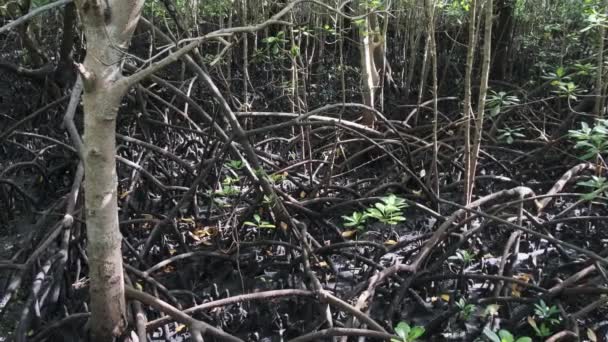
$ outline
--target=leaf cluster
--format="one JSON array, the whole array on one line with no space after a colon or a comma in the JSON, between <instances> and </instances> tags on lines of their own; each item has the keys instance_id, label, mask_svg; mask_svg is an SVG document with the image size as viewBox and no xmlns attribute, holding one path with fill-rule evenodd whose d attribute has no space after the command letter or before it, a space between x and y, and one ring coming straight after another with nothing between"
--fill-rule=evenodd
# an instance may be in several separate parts
<instances>
[{"instance_id":1,"label":"leaf cluster","mask_svg":"<svg viewBox=\"0 0 608 342\"><path fill-rule=\"evenodd\" d=\"M368 219L374 219L386 224L394 225L407 219L403 215L402 210L408 206L405 200L392 194L383 198L382 198L380 202L375 203L372 207L367 208L365 212L354 212L349 216L343 216L345 227L353 227L360 230L364 229L364 225Z\"/></svg>"},{"instance_id":2,"label":"leaf cluster","mask_svg":"<svg viewBox=\"0 0 608 342\"><path fill-rule=\"evenodd\" d=\"M601 154L608 152L608 120L597 120L594 126L590 127L586 122L581 122L581 128L577 130L569 130L569 137L576 141L574 148L583 150L584 154L579 157L583 159L587 160L601 156Z\"/></svg>"},{"instance_id":3,"label":"leaf cluster","mask_svg":"<svg viewBox=\"0 0 608 342\"><path fill-rule=\"evenodd\" d=\"M415 341L423 335L425 331L424 327L420 326L416 326L412 327L407 323L402 321L398 323L398 325L394 328L395 332L400 339L392 338L390 342L411 342Z\"/></svg>"}]
</instances>

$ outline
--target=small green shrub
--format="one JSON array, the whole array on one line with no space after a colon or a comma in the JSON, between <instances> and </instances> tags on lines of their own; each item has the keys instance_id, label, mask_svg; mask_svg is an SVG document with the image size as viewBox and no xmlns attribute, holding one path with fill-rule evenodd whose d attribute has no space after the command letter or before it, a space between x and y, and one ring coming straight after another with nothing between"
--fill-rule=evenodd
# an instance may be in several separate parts
<instances>
[{"instance_id":1,"label":"small green shrub","mask_svg":"<svg viewBox=\"0 0 608 342\"><path fill-rule=\"evenodd\" d=\"M423 326L416 326L412 327L404 321L398 323L398 325L394 328L395 332L400 339L391 338L391 342L411 342L415 341L424 334L425 330Z\"/></svg>"}]
</instances>

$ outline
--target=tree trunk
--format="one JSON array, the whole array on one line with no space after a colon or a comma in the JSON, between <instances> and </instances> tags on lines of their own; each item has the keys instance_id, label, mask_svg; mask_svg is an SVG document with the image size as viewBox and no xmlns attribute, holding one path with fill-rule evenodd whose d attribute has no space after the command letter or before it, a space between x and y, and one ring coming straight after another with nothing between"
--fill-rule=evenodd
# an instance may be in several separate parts
<instances>
[{"instance_id":1,"label":"tree trunk","mask_svg":"<svg viewBox=\"0 0 608 342\"><path fill-rule=\"evenodd\" d=\"M478 159L483 131L486 97L488 89L489 74L491 59L491 41L493 18L493 4L492 0L487 0L485 4L485 20L484 37L483 54L481 76L477 114L475 119L474 134L470 155L470 169L467 173L469 177L468 183L469 185L467 197L470 202L472 195L475 183L476 168L478 163Z\"/></svg>"},{"instance_id":2,"label":"tree trunk","mask_svg":"<svg viewBox=\"0 0 608 342\"><path fill-rule=\"evenodd\" d=\"M492 44L494 46L492 68L491 77L495 80L505 80L507 77L507 68L509 64L509 50L511 45L514 25L514 12L515 0L496 0L496 14L498 18L496 29L493 33Z\"/></svg>"},{"instance_id":3,"label":"tree trunk","mask_svg":"<svg viewBox=\"0 0 608 342\"><path fill-rule=\"evenodd\" d=\"M87 53L84 63L78 67L84 82L83 104L84 108L84 136L85 198L90 285L91 335L93 341L112 341L123 333L125 326L125 304L121 244L122 237L118 228L117 180L115 158L115 138L116 118L121 101L128 88L122 76L121 62L140 15L143 0L79 0L77 4L87 41Z\"/></svg>"},{"instance_id":4,"label":"tree trunk","mask_svg":"<svg viewBox=\"0 0 608 342\"><path fill-rule=\"evenodd\" d=\"M362 83L362 101L364 105L374 108L376 100L376 93L379 86L380 76L378 72L378 67L384 55L383 47L384 45L384 38L380 33L377 19L375 13L369 13L364 20L357 25L359 39L360 63ZM375 115L373 111L367 110L362 110L362 124L372 127L375 121ZM363 15L367 13L369 9L366 2L362 1L359 4L359 13Z\"/></svg>"},{"instance_id":5,"label":"tree trunk","mask_svg":"<svg viewBox=\"0 0 608 342\"><path fill-rule=\"evenodd\" d=\"M477 2L476 0L472 0L470 4L469 14L468 43L466 58L466 67L464 85L463 118L464 116L464 144L463 161L465 172L464 177L464 201L465 205L469 204L471 200L468 194L472 192L472 184L469 184L471 167L471 140L472 98L471 88L472 80L472 74L474 63L474 55L476 43L476 16Z\"/></svg>"}]
</instances>

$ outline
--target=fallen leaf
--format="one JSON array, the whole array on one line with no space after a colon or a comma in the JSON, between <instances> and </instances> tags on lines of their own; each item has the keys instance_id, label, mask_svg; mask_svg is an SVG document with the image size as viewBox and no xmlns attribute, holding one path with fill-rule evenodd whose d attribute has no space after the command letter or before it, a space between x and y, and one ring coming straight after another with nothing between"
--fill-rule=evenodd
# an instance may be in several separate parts
<instances>
[{"instance_id":1,"label":"fallen leaf","mask_svg":"<svg viewBox=\"0 0 608 342\"><path fill-rule=\"evenodd\" d=\"M512 295L515 297L521 297L521 292L523 291L523 287L520 285L516 283L511 283L510 287L511 289ZM515 276L514 277L514 278L525 282L528 283L533 277L531 274L521 273Z\"/></svg>"},{"instance_id":2,"label":"fallen leaf","mask_svg":"<svg viewBox=\"0 0 608 342\"><path fill-rule=\"evenodd\" d=\"M440 298L446 302L449 302L450 298L450 295L448 294L443 294L439 297L442 297Z\"/></svg>"},{"instance_id":3,"label":"fallen leaf","mask_svg":"<svg viewBox=\"0 0 608 342\"><path fill-rule=\"evenodd\" d=\"M392 246L397 244L397 241L390 239L392 240L388 240L383 243L388 246Z\"/></svg>"},{"instance_id":4,"label":"fallen leaf","mask_svg":"<svg viewBox=\"0 0 608 342\"><path fill-rule=\"evenodd\" d=\"M216 227L211 226L207 226L205 227L199 228L193 231L193 234L200 238L207 237L212 237L216 235L217 235L218 231Z\"/></svg>"},{"instance_id":5,"label":"fallen leaf","mask_svg":"<svg viewBox=\"0 0 608 342\"><path fill-rule=\"evenodd\" d=\"M587 328L587 336L591 342L596 342L598 341L597 336L591 328Z\"/></svg>"},{"instance_id":6,"label":"fallen leaf","mask_svg":"<svg viewBox=\"0 0 608 342\"><path fill-rule=\"evenodd\" d=\"M347 238L351 238L355 236L357 232L356 230L348 230L341 233L342 237Z\"/></svg>"},{"instance_id":7,"label":"fallen leaf","mask_svg":"<svg viewBox=\"0 0 608 342\"><path fill-rule=\"evenodd\" d=\"M194 219L192 218L180 218L180 221L186 223L188 223L194 225L195 223Z\"/></svg>"},{"instance_id":8,"label":"fallen leaf","mask_svg":"<svg viewBox=\"0 0 608 342\"><path fill-rule=\"evenodd\" d=\"M200 241L201 240L199 236L192 232L188 232L188 235L193 239L196 241Z\"/></svg>"}]
</instances>

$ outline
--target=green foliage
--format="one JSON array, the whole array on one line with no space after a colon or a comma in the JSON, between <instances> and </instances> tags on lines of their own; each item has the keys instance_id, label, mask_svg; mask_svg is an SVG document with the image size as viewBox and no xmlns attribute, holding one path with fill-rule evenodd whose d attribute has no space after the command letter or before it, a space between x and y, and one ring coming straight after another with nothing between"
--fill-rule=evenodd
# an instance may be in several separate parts
<instances>
[{"instance_id":1,"label":"green foliage","mask_svg":"<svg viewBox=\"0 0 608 342\"><path fill-rule=\"evenodd\" d=\"M367 9L370 10L381 10L384 6L384 0L366 0L365 4Z\"/></svg>"},{"instance_id":2,"label":"green foliage","mask_svg":"<svg viewBox=\"0 0 608 342\"><path fill-rule=\"evenodd\" d=\"M535 311L534 309L535 314L538 318L551 324L557 324L560 322L559 317L559 309L554 305L549 307L545 302L541 299L539 303L535 305Z\"/></svg>"},{"instance_id":3,"label":"green foliage","mask_svg":"<svg viewBox=\"0 0 608 342\"><path fill-rule=\"evenodd\" d=\"M337 33L336 29L328 24L324 24L322 28L325 32L333 36L336 36L337 34Z\"/></svg>"},{"instance_id":4,"label":"green foliage","mask_svg":"<svg viewBox=\"0 0 608 342\"><path fill-rule=\"evenodd\" d=\"M454 256L451 256L447 259L453 261L457 261L466 266L473 262L475 257L473 253L472 253L467 250L458 250Z\"/></svg>"},{"instance_id":5,"label":"green foliage","mask_svg":"<svg viewBox=\"0 0 608 342\"><path fill-rule=\"evenodd\" d=\"M588 63L583 64L579 63L575 63L573 67L577 75L585 76L589 76L598 68L592 64Z\"/></svg>"},{"instance_id":6,"label":"green foliage","mask_svg":"<svg viewBox=\"0 0 608 342\"><path fill-rule=\"evenodd\" d=\"M577 95L583 91L572 81L571 74L567 74L566 69L562 66L556 68L554 72L548 72L541 78L545 79L550 80L550 84L557 89L552 92L559 96L568 98L570 100L577 100ZM588 65L578 64L578 69L575 75L580 75L580 72L587 73L591 71Z\"/></svg>"},{"instance_id":7,"label":"green foliage","mask_svg":"<svg viewBox=\"0 0 608 342\"><path fill-rule=\"evenodd\" d=\"M274 205L276 201L276 197L274 195L271 197L265 195L264 194L262 203L265 205L270 207Z\"/></svg>"},{"instance_id":8,"label":"green foliage","mask_svg":"<svg viewBox=\"0 0 608 342\"><path fill-rule=\"evenodd\" d=\"M353 22L353 24L360 28L361 28L365 27L366 23L366 20L361 18L362 19L355 19Z\"/></svg>"},{"instance_id":9,"label":"green foliage","mask_svg":"<svg viewBox=\"0 0 608 342\"><path fill-rule=\"evenodd\" d=\"M292 57L296 57L300 55L300 50L299 46L294 44L294 46L293 44L290 50L290 53Z\"/></svg>"},{"instance_id":10,"label":"green foliage","mask_svg":"<svg viewBox=\"0 0 608 342\"><path fill-rule=\"evenodd\" d=\"M584 32L594 28L601 27L607 27L608 20L606 14L599 12L598 9L592 7L586 10L587 17L586 18L586 22L589 24L585 28L580 31Z\"/></svg>"},{"instance_id":11,"label":"green foliage","mask_svg":"<svg viewBox=\"0 0 608 342\"><path fill-rule=\"evenodd\" d=\"M566 82L570 81L571 78L566 74L566 69L562 66L560 66L556 68L554 72L548 72L543 76L541 77L544 79L551 80L551 85L556 86L557 86Z\"/></svg>"},{"instance_id":12,"label":"green foliage","mask_svg":"<svg viewBox=\"0 0 608 342\"><path fill-rule=\"evenodd\" d=\"M204 16L219 17L227 16L230 12L234 5L232 0L215 0L211 1L203 1L199 2L199 10Z\"/></svg>"},{"instance_id":13,"label":"green foliage","mask_svg":"<svg viewBox=\"0 0 608 342\"><path fill-rule=\"evenodd\" d=\"M511 144L514 142L515 138L525 138L525 135L520 132L524 129L522 128L514 128L504 127L506 128L498 129L499 136L497 137L499 141L502 141L508 143L506 144Z\"/></svg>"},{"instance_id":14,"label":"green foliage","mask_svg":"<svg viewBox=\"0 0 608 342\"><path fill-rule=\"evenodd\" d=\"M273 57L279 57L282 51L283 44L289 42L285 38L285 31L280 31L274 36L270 36L263 39L262 42L266 44L266 52L270 54Z\"/></svg>"},{"instance_id":15,"label":"green foliage","mask_svg":"<svg viewBox=\"0 0 608 342\"><path fill-rule=\"evenodd\" d=\"M242 160L230 160L229 162L224 165L234 170L239 170L243 168L245 166Z\"/></svg>"},{"instance_id":16,"label":"green foliage","mask_svg":"<svg viewBox=\"0 0 608 342\"><path fill-rule=\"evenodd\" d=\"M370 32L368 30L367 23L366 19L356 19L353 21L354 27L355 25L361 35L365 37L369 36Z\"/></svg>"},{"instance_id":17,"label":"green foliage","mask_svg":"<svg viewBox=\"0 0 608 342\"><path fill-rule=\"evenodd\" d=\"M589 200L593 200L598 197L602 196L604 197L608 197L608 183L605 177L597 176L592 176L591 179L585 181L581 181L576 184L582 187L590 188L590 192L587 193L582 196L582 199Z\"/></svg>"},{"instance_id":18,"label":"green foliage","mask_svg":"<svg viewBox=\"0 0 608 342\"><path fill-rule=\"evenodd\" d=\"M240 177L234 177L226 176L222 181L222 187L220 190L216 190L215 193L216 195L226 197L235 196L239 194L240 192L239 188L234 184L236 184L240 181Z\"/></svg>"},{"instance_id":19,"label":"green foliage","mask_svg":"<svg viewBox=\"0 0 608 342\"><path fill-rule=\"evenodd\" d=\"M494 117L498 115L504 107L506 107L519 104L519 97L511 95L503 91L496 92L491 90L489 96L488 94L487 103L488 108L490 111L490 116Z\"/></svg>"},{"instance_id":20,"label":"green foliage","mask_svg":"<svg viewBox=\"0 0 608 342\"><path fill-rule=\"evenodd\" d=\"M193 16L192 10L197 10L199 15L210 17L224 17L229 14L233 7L233 0L198 1L198 8L194 9L192 8L190 0L176 0L173 2L178 13L189 16ZM145 14L159 17L165 15L165 7L160 1L146 1L144 5L144 12Z\"/></svg>"},{"instance_id":21,"label":"green foliage","mask_svg":"<svg viewBox=\"0 0 608 342\"><path fill-rule=\"evenodd\" d=\"M520 337L516 339L508 330L503 329L498 331L498 334L486 327L483 331L484 335L492 342L532 342L532 339L529 337Z\"/></svg>"},{"instance_id":22,"label":"green foliage","mask_svg":"<svg viewBox=\"0 0 608 342\"><path fill-rule=\"evenodd\" d=\"M253 221L246 221L243 223L246 227L247 226L258 228L273 229L277 227L273 224L267 221L262 220L260 216L261 215L255 214L253 216Z\"/></svg>"},{"instance_id":23,"label":"green foliage","mask_svg":"<svg viewBox=\"0 0 608 342\"><path fill-rule=\"evenodd\" d=\"M543 300L539 300L541 301L533 307L535 307L534 312L537 319L539 320L540 324L532 317L528 317L527 321L534 331L537 336L542 338L550 336L553 334L551 327L556 325L560 323L559 310L556 306L548 306Z\"/></svg>"},{"instance_id":24,"label":"green foliage","mask_svg":"<svg viewBox=\"0 0 608 342\"><path fill-rule=\"evenodd\" d=\"M271 174L268 178L271 183L276 184L280 183L286 180L288 175L286 172L284 173L279 173Z\"/></svg>"},{"instance_id":25,"label":"green foliage","mask_svg":"<svg viewBox=\"0 0 608 342\"><path fill-rule=\"evenodd\" d=\"M143 12L145 16L152 17L156 17L156 18L165 16L166 12L164 5L158 1L146 1L144 4Z\"/></svg>"},{"instance_id":26,"label":"green foliage","mask_svg":"<svg viewBox=\"0 0 608 342\"><path fill-rule=\"evenodd\" d=\"M467 18L470 7L471 1L469 0L450 0L445 2L440 1L437 4L438 9L444 13L447 20L451 22L455 25L463 25Z\"/></svg>"},{"instance_id":27,"label":"green foliage","mask_svg":"<svg viewBox=\"0 0 608 342\"><path fill-rule=\"evenodd\" d=\"M408 206L404 199L398 197L393 194L389 195L389 196L382 198L380 202L375 203L372 207L367 208L365 212L354 212L349 216L342 216L345 227L353 227L359 230L363 230L368 219L374 219L383 223L393 225L406 220L406 219L403 215L402 210Z\"/></svg>"},{"instance_id":28,"label":"green foliage","mask_svg":"<svg viewBox=\"0 0 608 342\"><path fill-rule=\"evenodd\" d=\"M568 98L570 100L577 100L577 96L581 91L581 90L575 83L571 82L561 82L556 85L558 89L557 90L553 92L559 96Z\"/></svg>"},{"instance_id":29,"label":"green foliage","mask_svg":"<svg viewBox=\"0 0 608 342\"><path fill-rule=\"evenodd\" d=\"M583 150L583 155L579 157L585 160L593 158L599 158L604 153L608 152L608 120L597 120L594 126L590 127L586 122L581 122L581 128L578 130L569 130L569 136L576 141L575 148Z\"/></svg>"},{"instance_id":30,"label":"green foliage","mask_svg":"<svg viewBox=\"0 0 608 342\"><path fill-rule=\"evenodd\" d=\"M423 335L425 331L424 327L418 326L410 327L410 325L402 321L394 328L395 332L400 339L391 338L391 342L411 342L415 341Z\"/></svg>"},{"instance_id":31,"label":"green foliage","mask_svg":"<svg viewBox=\"0 0 608 342\"><path fill-rule=\"evenodd\" d=\"M457 306L460 312L459 313L460 318L466 321L470 318L474 311L475 311L476 307L475 305L467 303L465 299L460 297L459 301L456 302L456 306Z\"/></svg>"},{"instance_id":32,"label":"green foliage","mask_svg":"<svg viewBox=\"0 0 608 342\"><path fill-rule=\"evenodd\" d=\"M398 223L406 220L402 213L402 209L407 207L406 201L392 194L387 197L382 198L380 202L376 203L373 207L367 209L364 215L367 218L372 218L377 220L383 223L394 225Z\"/></svg>"},{"instance_id":33,"label":"green foliage","mask_svg":"<svg viewBox=\"0 0 608 342\"><path fill-rule=\"evenodd\" d=\"M236 176L236 177L227 176L223 179L222 184L225 185L233 185L239 182L240 181L240 177Z\"/></svg>"},{"instance_id":34,"label":"green foliage","mask_svg":"<svg viewBox=\"0 0 608 342\"><path fill-rule=\"evenodd\" d=\"M454 14L460 12L468 12L470 9L471 0L453 0L449 2L448 2L447 6L445 6L449 12L449 13Z\"/></svg>"},{"instance_id":35,"label":"green foliage","mask_svg":"<svg viewBox=\"0 0 608 342\"><path fill-rule=\"evenodd\" d=\"M551 336L552 334L551 328L544 322L541 322L540 326L538 325L534 319L535 318L529 317L528 320L529 325L531 326L537 336L542 338L545 337Z\"/></svg>"},{"instance_id":36,"label":"green foliage","mask_svg":"<svg viewBox=\"0 0 608 342\"><path fill-rule=\"evenodd\" d=\"M364 224L367 218L364 213L358 212L353 212L351 216L342 216L345 222L344 225L346 227L353 227L359 230L365 229L364 228Z\"/></svg>"},{"instance_id":37,"label":"green foliage","mask_svg":"<svg viewBox=\"0 0 608 342\"><path fill-rule=\"evenodd\" d=\"M266 171L261 168L257 170L253 170L256 176L261 178L265 178L270 182L274 184L275 184L279 183L287 179L288 173L286 172L280 173L276 173L269 175Z\"/></svg>"},{"instance_id":38,"label":"green foliage","mask_svg":"<svg viewBox=\"0 0 608 342\"><path fill-rule=\"evenodd\" d=\"M235 196L239 194L239 189L236 187L229 185L224 185L220 190L216 190L215 193L216 195L226 197Z\"/></svg>"}]
</instances>

